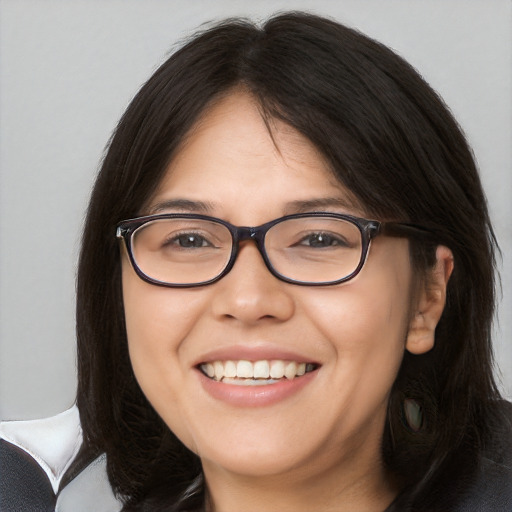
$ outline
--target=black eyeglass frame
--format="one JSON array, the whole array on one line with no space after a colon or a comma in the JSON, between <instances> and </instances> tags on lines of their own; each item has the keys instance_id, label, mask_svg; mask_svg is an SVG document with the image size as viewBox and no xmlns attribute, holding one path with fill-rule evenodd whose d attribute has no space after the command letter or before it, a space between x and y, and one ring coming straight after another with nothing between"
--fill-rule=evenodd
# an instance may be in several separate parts
<instances>
[{"instance_id":1,"label":"black eyeglass frame","mask_svg":"<svg viewBox=\"0 0 512 512\"><path fill-rule=\"evenodd\" d=\"M203 286L215 283L229 273L233 267L238 254L240 242L247 240L254 240L268 270L279 280L289 283L304 286L329 286L344 283L354 278L362 269L366 261L372 240L379 235L395 237L431 237L431 231L424 227L412 223L396 222L382 222L348 215L329 212L310 212L287 215L255 227L235 226L221 219L200 214L170 213L150 215L124 220L117 224L116 237L124 242L132 266L137 275L143 280L154 285L173 288L187 288ZM196 283L168 283L151 278L140 269L134 257L132 247L132 236L135 231L146 223L157 220L173 219L175 218L203 220L220 224L228 229L232 238L232 247L229 259L222 272L215 277L207 281ZM267 255L264 244L266 233L275 225L288 220L305 217L324 217L342 220L352 223L359 229L362 237L362 243L360 260L356 268L351 274L335 281L319 282L298 281L282 275L272 265Z\"/></svg>"}]
</instances>

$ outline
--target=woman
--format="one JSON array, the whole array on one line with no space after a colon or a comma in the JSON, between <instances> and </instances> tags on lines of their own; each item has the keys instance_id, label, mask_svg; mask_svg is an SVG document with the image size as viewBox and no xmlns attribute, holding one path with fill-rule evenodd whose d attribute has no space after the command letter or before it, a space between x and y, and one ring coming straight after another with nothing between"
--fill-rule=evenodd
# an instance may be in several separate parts
<instances>
[{"instance_id":1,"label":"woman","mask_svg":"<svg viewBox=\"0 0 512 512\"><path fill-rule=\"evenodd\" d=\"M385 47L337 23L311 15L292 13L273 17L260 29L245 21L230 20L198 35L159 68L129 105L112 138L90 201L79 266L77 307L79 379L77 403L85 439L83 459L105 452L112 489L123 498L126 510L296 510L475 510L478 506L507 511L511 504L510 470L505 460L510 429L492 374L490 331L494 305L494 238L475 164L463 135L443 103L411 67Z\"/></svg>"}]
</instances>

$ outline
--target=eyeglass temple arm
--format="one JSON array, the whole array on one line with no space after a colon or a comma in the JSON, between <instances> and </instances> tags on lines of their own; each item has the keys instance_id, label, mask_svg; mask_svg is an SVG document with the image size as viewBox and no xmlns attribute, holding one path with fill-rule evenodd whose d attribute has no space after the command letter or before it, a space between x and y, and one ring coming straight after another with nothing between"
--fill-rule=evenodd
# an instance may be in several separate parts
<instances>
[{"instance_id":1,"label":"eyeglass temple arm","mask_svg":"<svg viewBox=\"0 0 512 512\"><path fill-rule=\"evenodd\" d=\"M385 222L386 223L381 223L379 232L385 236L398 237L411 236L423 238L433 238L433 233L428 229L424 227L411 223Z\"/></svg>"}]
</instances>

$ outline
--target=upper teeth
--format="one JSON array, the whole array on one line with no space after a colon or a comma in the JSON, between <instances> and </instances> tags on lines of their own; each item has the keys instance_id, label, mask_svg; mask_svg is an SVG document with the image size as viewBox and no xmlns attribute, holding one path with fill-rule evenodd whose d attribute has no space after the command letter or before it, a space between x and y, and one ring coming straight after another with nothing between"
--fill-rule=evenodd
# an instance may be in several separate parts
<instances>
[{"instance_id":1,"label":"upper teeth","mask_svg":"<svg viewBox=\"0 0 512 512\"><path fill-rule=\"evenodd\" d=\"M199 368L209 377L219 381L226 378L265 379L280 379L284 377L291 379L303 375L308 371L313 370L313 364L300 363L292 361L276 360L261 360L252 362L247 360L240 360L236 361L230 360L225 361L216 361L202 364Z\"/></svg>"}]
</instances>

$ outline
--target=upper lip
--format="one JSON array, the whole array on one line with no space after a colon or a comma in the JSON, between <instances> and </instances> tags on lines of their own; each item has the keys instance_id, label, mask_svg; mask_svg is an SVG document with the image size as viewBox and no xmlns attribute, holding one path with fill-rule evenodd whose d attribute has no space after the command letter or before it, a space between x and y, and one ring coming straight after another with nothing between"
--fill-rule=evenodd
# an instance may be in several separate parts
<instances>
[{"instance_id":1,"label":"upper lip","mask_svg":"<svg viewBox=\"0 0 512 512\"><path fill-rule=\"evenodd\" d=\"M314 358L305 354L300 354L293 350L287 349L279 346L266 344L259 344L257 345L236 345L224 347L220 347L207 352L202 355L194 362L193 366L197 366L201 364L215 361L238 360L258 361L261 360L279 360L292 361L300 363L313 363L319 365L318 361Z\"/></svg>"}]
</instances>

